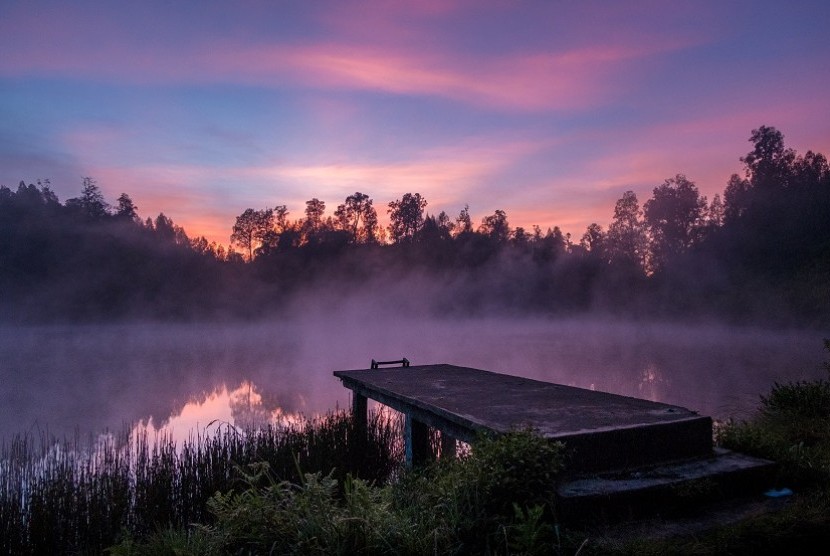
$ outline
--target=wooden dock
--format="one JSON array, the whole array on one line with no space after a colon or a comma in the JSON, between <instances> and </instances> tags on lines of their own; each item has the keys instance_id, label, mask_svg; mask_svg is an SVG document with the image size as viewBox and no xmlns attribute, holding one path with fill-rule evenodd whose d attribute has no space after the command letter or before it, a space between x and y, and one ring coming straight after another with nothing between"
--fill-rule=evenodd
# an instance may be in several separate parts
<instances>
[{"instance_id":1,"label":"wooden dock","mask_svg":"<svg viewBox=\"0 0 830 556\"><path fill-rule=\"evenodd\" d=\"M612 469L646 463L660 455L662 459L678 459L708 454L712 449L712 420L682 407L459 366L436 364L403 368L335 371L334 375L342 380L344 386L353 391L353 410L359 419L365 418L367 397L402 412L411 422L406 440L411 464L425 458L423 437L427 427L432 427L453 438L470 443L482 432L504 433L517 428L531 428L548 438L567 442L573 449L574 465L585 471Z\"/></svg>"},{"instance_id":2,"label":"wooden dock","mask_svg":"<svg viewBox=\"0 0 830 556\"><path fill-rule=\"evenodd\" d=\"M756 480L771 470L773 463L714 448L711 418L686 408L642 399L595 391L455 365L441 364L410 366L405 359L404 368L378 368L374 361L371 369L334 371L345 387L353 391L352 408L357 424L366 424L368 398L405 414L406 464L416 465L431 458L429 442L429 427L440 430L443 455L452 454L456 440L473 443L481 432L502 433L529 427L550 440L563 441L568 452L568 481L563 482L559 490L563 502L586 500L612 500L636 491L639 495L681 482L703 478L726 477L735 485L741 477Z\"/></svg>"}]
</instances>

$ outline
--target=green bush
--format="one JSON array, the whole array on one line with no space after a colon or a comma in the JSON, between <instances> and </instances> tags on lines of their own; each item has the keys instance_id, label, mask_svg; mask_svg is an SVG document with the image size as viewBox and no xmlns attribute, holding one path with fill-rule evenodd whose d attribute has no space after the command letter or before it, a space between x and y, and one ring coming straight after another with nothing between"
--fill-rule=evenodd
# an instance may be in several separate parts
<instances>
[{"instance_id":1,"label":"green bush","mask_svg":"<svg viewBox=\"0 0 830 556\"><path fill-rule=\"evenodd\" d=\"M783 384L775 383L769 395L761 397L761 412L767 418L776 418L780 417L789 418L827 420L830 416L830 380L816 380L814 381L800 381Z\"/></svg>"},{"instance_id":2,"label":"green bush","mask_svg":"<svg viewBox=\"0 0 830 556\"><path fill-rule=\"evenodd\" d=\"M549 441L530 430L519 430L508 434L490 437L482 436L475 442L469 455L454 460L440 461L431 466L409 473L395 487L396 508L419 524L418 528L430 532L435 544L448 552L475 553L491 552L498 546L505 550L513 544L527 544L528 538L548 552L553 543L551 523L555 520L555 488L559 472L563 469L564 449L562 444Z\"/></svg>"},{"instance_id":3,"label":"green bush","mask_svg":"<svg viewBox=\"0 0 830 556\"><path fill-rule=\"evenodd\" d=\"M218 493L209 501L209 507L216 519L215 525L203 529L211 535L216 552L224 554L248 553L259 554L360 554L385 552L387 548L387 534L395 529L388 524L395 517L389 510L388 494L383 488L373 489L363 480L349 478L341 490L337 480L330 475L306 474L299 484L273 480L266 463L253 468L251 473L245 477L250 487L240 492ZM269 484L264 487L258 486L265 478Z\"/></svg>"}]
</instances>

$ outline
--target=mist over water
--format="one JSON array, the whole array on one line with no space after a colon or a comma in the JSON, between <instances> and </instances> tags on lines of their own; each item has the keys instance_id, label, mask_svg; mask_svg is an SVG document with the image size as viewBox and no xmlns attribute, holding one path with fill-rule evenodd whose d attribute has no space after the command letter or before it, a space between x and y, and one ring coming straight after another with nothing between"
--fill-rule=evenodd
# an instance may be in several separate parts
<instances>
[{"instance_id":1,"label":"mist over water","mask_svg":"<svg viewBox=\"0 0 830 556\"><path fill-rule=\"evenodd\" d=\"M121 430L140 421L162 426L186 406L247 384L265 410L309 416L349 406L350 394L332 374L335 370L368 368L372 359L386 360L407 358L414 364L450 363L680 405L716 418L749 417L774 383L825 377L821 364L826 358L820 332L732 328L720 325L686 325L659 323L630 323L592 318L547 320L509 318L443 319L375 309L369 313L357 305L326 313L322 306L287 318L245 323L65 325L0 327L0 438L38 430L61 437ZM201 415L197 426L203 427L219 416Z\"/></svg>"}]
</instances>

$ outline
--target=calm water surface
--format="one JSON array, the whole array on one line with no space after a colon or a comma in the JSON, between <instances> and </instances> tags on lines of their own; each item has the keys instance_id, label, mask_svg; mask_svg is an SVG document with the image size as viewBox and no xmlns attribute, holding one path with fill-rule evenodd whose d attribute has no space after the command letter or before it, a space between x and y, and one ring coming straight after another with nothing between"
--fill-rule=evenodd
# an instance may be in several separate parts
<instances>
[{"instance_id":1,"label":"calm water surface","mask_svg":"<svg viewBox=\"0 0 830 556\"><path fill-rule=\"evenodd\" d=\"M407 358L414 364L451 363L680 405L717 418L749 417L775 382L827 377L821 363L830 357L823 349L821 332L775 331L717 326L685 326L656 323L634 324L583 319L550 321L496 319L461 321L411 318L385 319L353 312L349 315L239 324L133 324L98 326L0 327L0 438L27 432L44 432L61 437L118 430L140 424L181 438L221 423L243 424L308 417L349 406L349 393L331 373L336 370L368 368L372 358L382 360Z\"/></svg>"}]
</instances>

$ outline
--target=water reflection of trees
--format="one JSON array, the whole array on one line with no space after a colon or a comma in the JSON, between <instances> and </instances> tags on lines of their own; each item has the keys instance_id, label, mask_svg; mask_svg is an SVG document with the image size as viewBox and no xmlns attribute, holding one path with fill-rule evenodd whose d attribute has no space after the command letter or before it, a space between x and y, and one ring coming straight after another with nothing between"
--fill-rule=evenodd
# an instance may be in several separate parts
<instances>
[{"instance_id":1,"label":"water reflection of trees","mask_svg":"<svg viewBox=\"0 0 830 556\"><path fill-rule=\"evenodd\" d=\"M238 388L229 393L229 404L234 425L242 429L259 429L266 428L270 425L275 425L288 418L280 406L264 406L264 398L251 381L245 381Z\"/></svg>"},{"instance_id":2,"label":"water reflection of trees","mask_svg":"<svg viewBox=\"0 0 830 556\"><path fill-rule=\"evenodd\" d=\"M641 369L639 375L638 387L639 397L653 401L659 401L665 398L663 391L670 384L664 372L656 363L649 361Z\"/></svg>"},{"instance_id":3,"label":"water reflection of trees","mask_svg":"<svg viewBox=\"0 0 830 556\"><path fill-rule=\"evenodd\" d=\"M151 418L140 422L133 428L133 434L150 434L167 436L176 441L182 441L197 437L210 437L211 431L226 426L230 426L240 431L262 430L271 427L288 427L302 422L307 418L302 413L286 409L278 403L284 396L271 393L264 393L251 381L244 381L231 390L225 385L215 388L212 392L204 391L193 397L177 411L172 413L163 420L155 421Z\"/></svg>"}]
</instances>

